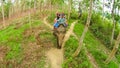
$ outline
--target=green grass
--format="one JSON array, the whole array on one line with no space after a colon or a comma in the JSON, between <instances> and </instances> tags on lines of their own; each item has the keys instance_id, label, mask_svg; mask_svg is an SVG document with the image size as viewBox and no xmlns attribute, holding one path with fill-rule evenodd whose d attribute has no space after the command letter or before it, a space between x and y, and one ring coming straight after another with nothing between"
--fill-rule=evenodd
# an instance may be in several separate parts
<instances>
[{"instance_id":1,"label":"green grass","mask_svg":"<svg viewBox=\"0 0 120 68\"><path fill-rule=\"evenodd\" d=\"M31 42L35 42L36 40L34 36L33 35L27 38L25 38L23 37L23 33L25 30L30 28L30 26L29 21L27 16L24 18L18 19L13 21L14 24L10 25L10 26L2 30L0 30L0 46L7 46L11 49L7 52L7 54L4 59L7 61L13 60L17 60L16 64L17 63L21 63L22 61L23 54L22 43L25 42L23 43ZM83 46L81 51L77 57L73 58L72 55L74 53L78 46L78 40L76 40L76 38L72 36L70 36L69 40L66 42L65 47L65 62L63 64L63 68L71 68L69 67L76 68L93 68L92 64L91 64L86 55L86 53L84 47L84 46ZM92 54L98 64L99 67L102 68L118 68L118 63L113 59L109 64L105 64L104 62L108 56L109 55L106 55L102 47L100 46L102 45L104 45L99 42L93 34L92 32L88 31L86 35L84 40L85 46L90 53ZM39 14L35 14L37 15L32 15L31 18L32 28L35 27L41 26L45 28L46 31L39 34L41 35L39 36L43 44L44 42L47 46L48 48L48 44L52 44L56 45L56 40L54 36L50 33L50 29L42 23L39 19ZM80 37L82 34L84 27L84 26L80 21L75 25L74 30L75 34L80 38ZM34 66L40 68L44 68L45 64L45 58L44 56L40 58L42 59L37 62L32 64ZM48 24L49 22L52 26L54 24L55 12L52 12L51 16L50 14L49 16L47 20L48 20ZM68 21L69 27L68 25L68 29L73 21L74 22L76 19L76 15L73 14L71 19L69 20ZM22 23L24 24L17 29L15 29L16 25L16 23ZM119 63L120 63L119 58L120 60L120 55L117 54L116 57L117 58ZM12 68L12 64L10 64L9 67ZM73 18L75 19L72 19Z\"/></svg>"},{"instance_id":2,"label":"green grass","mask_svg":"<svg viewBox=\"0 0 120 68\"><path fill-rule=\"evenodd\" d=\"M92 66L88 59L86 55L86 53L83 47L81 51L81 52L77 57L73 58L72 55L75 51L78 46L78 40L75 39L75 37L71 36L69 40L66 42L65 47L65 54L64 52L65 56L65 60L66 60L64 64L63 63L63 68L71 68L69 67L74 68L92 68Z\"/></svg>"},{"instance_id":3,"label":"green grass","mask_svg":"<svg viewBox=\"0 0 120 68\"><path fill-rule=\"evenodd\" d=\"M105 64L104 62L108 56L109 55L106 55L102 47L103 47L103 44L98 40L96 38L92 32L88 31L86 35L84 40L85 46L87 49L93 56L98 64L99 67L102 68L118 68L118 62L117 64L115 60L112 60L109 64ZM87 57L86 58L86 54L83 47L79 55L77 56L79 57L74 58L70 56L75 52L75 48L76 49L78 45L78 41L73 37L71 36L69 40L66 42L65 47L65 57L67 61L65 61L64 65L63 63L63 68L70 68L68 67L77 68L92 68L92 66L89 61ZM81 22L80 20L78 23L76 23L74 30L75 34L80 38L80 37L82 34L84 27L84 26ZM52 26L54 21L55 15L53 12L52 15L49 16L48 19L47 19L49 23L51 23ZM76 20L75 19L71 19L69 20L68 21L68 22L70 26L72 22ZM119 55L117 57L119 60ZM70 27L69 25L68 28ZM73 17L75 17L74 15Z\"/></svg>"},{"instance_id":4,"label":"green grass","mask_svg":"<svg viewBox=\"0 0 120 68\"><path fill-rule=\"evenodd\" d=\"M119 63L120 63L120 59L119 61L120 57L120 54L117 54L116 57Z\"/></svg>"},{"instance_id":5,"label":"green grass","mask_svg":"<svg viewBox=\"0 0 120 68\"><path fill-rule=\"evenodd\" d=\"M54 20L56 17L55 13L54 12L50 14L47 19L48 23L50 23L52 26L54 24Z\"/></svg>"},{"instance_id":6,"label":"green grass","mask_svg":"<svg viewBox=\"0 0 120 68\"><path fill-rule=\"evenodd\" d=\"M114 67L118 68L118 63L117 65L114 61L113 63L114 60L112 60L109 64L105 64L104 62L108 56L104 53L103 48L101 48L101 45L104 45L100 43L88 29L88 33L87 31L84 41L85 45L87 49L93 56L97 62L100 68L109 68L110 66L111 65L116 66ZM79 37L81 36L84 28L84 25L79 22L79 23L76 24L74 30L75 34Z\"/></svg>"},{"instance_id":7,"label":"green grass","mask_svg":"<svg viewBox=\"0 0 120 68\"><path fill-rule=\"evenodd\" d=\"M6 29L0 30L0 34L1 38L0 39L0 43L1 45L5 45L10 47L10 50L7 54L5 58L6 60L17 59L18 61L22 59L19 58L22 57L22 46L21 48L22 43L24 40L31 41L35 41L35 38L32 36L28 38L24 38L23 35L23 33L25 30L31 28L29 27L30 25L28 24L30 23L25 20L23 20L24 18L22 19L23 21L22 22L26 24L24 24L20 27L17 29L15 29L16 25L14 24L7 27ZM31 21L32 25L31 23L32 27L36 27L41 25L41 21L39 20L33 20L32 18L32 23ZM21 21L21 19L20 20L16 20L16 22L19 21ZM25 19L29 19L27 18L25 18ZM15 24L15 21L14 22ZM25 23L26 22L28 23Z\"/></svg>"},{"instance_id":8,"label":"green grass","mask_svg":"<svg viewBox=\"0 0 120 68\"><path fill-rule=\"evenodd\" d=\"M26 15L26 17L14 20L14 21L11 22L14 24L12 24L6 28L2 30L0 30L0 46L8 46L10 50L9 50L4 58L4 61L8 62L10 61L9 65L7 66L10 68L11 68L15 65L14 64L10 63L14 60L16 64L22 64L22 63L24 56L23 44L26 44L30 42L36 42L36 41L35 37L31 34L31 36L27 37L28 38L24 37L24 31L28 30L29 29L30 29L29 19ZM54 45L56 45L56 40L54 36L52 35L51 30L47 26L43 24L42 20L39 19L39 15L37 14L33 15L31 17L31 26L32 28L41 27L40 31L41 30L45 31L43 32L41 32L39 37L40 37L41 40L39 40L43 42L39 45L46 45L42 47L44 47L48 48ZM32 66L34 67L43 68L44 68L45 64L45 56L42 55L40 58L42 58L36 62L33 62ZM43 48L39 50L41 51L39 52L44 53L45 48ZM20 24L18 23L24 23L20 26L18 27L20 28L15 28ZM0 68L1 66L3 67L7 64L1 64L0 62ZM48 45L49 43L50 45L50 46Z\"/></svg>"}]
</instances>

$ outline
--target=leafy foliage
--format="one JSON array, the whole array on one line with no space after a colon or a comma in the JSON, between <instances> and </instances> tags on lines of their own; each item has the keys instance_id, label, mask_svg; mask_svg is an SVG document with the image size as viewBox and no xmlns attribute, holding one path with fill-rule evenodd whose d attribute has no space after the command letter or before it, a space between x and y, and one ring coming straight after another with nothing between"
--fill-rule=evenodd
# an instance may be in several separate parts
<instances>
[{"instance_id":1,"label":"leafy foliage","mask_svg":"<svg viewBox=\"0 0 120 68\"><path fill-rule=\"evenodd\" d=\"M109 68L110 67L110 65L113 65L113 66L118 67L118 64L114 62L113 61L115 61L114 59L113 61L110 62L111 64L109 64L108 65L104 63L105 59L107 58L106 51L104 50L104 47L103 47L105 45L101 44L101 42L99 42L99 40L96 39L96 37L94 36L94 33L92 33L91 31L88 31L84 40L85 47L87 48L88 52L90 52L92 54L98 64L98 65L100 68ZM76 35L79 37L81 36L84 28L84 25L81 23L81 21L79 21L80 22L75 25L75 27L74 27L74 31ZM80 53L81 54L82 52ZM70 45L70 44L69 44ZM82 50L83 51L83 50ZM112 62L113 62L113 63Z\"/></svg>"},{"instance_id":2,"label":"leafy foliage","mask_svg":"<svg viewBox=\"0 0 120 68\"><path fill-rule=\"evenodd\" d=\"M106 45L106 47L111 48L113 47L111 45L111 47L107 45L110 45L110 40L111 36L112 32L111 34L112 28L112 22L105 18L103 22L103 18L100 16L102 15L96 14L93 13L91 20L91 23L89 29L90 27L91 32L93 32L93 33L100 41ZM87 23L86 22L86 18L87 14L85 13L83 13L82 17L80 19L83 24ZM114 39L116 39L118 34L120 30L118 27L119 24L117 22L116 26L117 26L115 30L115 34Z\"/></svg>"}]
</instances>

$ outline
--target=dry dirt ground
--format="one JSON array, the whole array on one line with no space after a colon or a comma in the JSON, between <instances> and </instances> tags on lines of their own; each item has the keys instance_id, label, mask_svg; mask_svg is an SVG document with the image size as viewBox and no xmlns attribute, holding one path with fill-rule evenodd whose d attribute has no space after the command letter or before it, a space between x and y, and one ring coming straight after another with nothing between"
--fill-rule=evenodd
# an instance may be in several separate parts
<instances>
[{"instance_id":1,"label":"dry dirt ground","mask_svg":"<svg viewBox=\"0 0 120 68\"><path fill-rule=\"evenodd\" d=\"M4 58L9 50L9 48L5 46L0 46L0 65L4 63Z\"/></svg>"}]
</instances>

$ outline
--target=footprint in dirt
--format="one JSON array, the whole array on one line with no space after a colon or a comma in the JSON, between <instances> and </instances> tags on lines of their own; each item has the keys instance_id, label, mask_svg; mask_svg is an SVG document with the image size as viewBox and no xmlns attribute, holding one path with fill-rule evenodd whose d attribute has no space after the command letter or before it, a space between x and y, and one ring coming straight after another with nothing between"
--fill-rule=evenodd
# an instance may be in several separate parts
<instances>
[{"instance_id":1,"label":"footprint in dirt","mask_svg":"<svg viewBox=\"0 0 120 68\"><path fill-rule=\"evenodd\" d=\"M50 64L51 68L62 68L63 58L63 50L62 49L52 48L46 53L46 55L48 59L48 63Z\"/></svg>"}]
</instances>

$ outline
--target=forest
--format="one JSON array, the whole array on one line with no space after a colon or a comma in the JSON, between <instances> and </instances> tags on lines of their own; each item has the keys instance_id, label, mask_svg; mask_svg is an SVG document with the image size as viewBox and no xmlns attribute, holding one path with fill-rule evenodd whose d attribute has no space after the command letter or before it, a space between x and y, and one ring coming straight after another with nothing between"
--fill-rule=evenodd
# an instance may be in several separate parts
<instances>
[{"instance_id":1,"label":"forest","mask_svg":"<svg viewBox=\"0 0 120 68\"><path fill-rule=\"evenodd\" d=\"M120 14L120 0L0 0L0 68L120 68Z\"/></svg>"}]
</instances>

